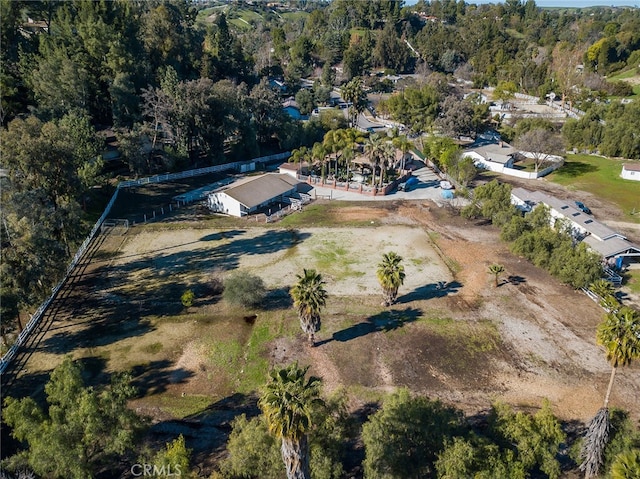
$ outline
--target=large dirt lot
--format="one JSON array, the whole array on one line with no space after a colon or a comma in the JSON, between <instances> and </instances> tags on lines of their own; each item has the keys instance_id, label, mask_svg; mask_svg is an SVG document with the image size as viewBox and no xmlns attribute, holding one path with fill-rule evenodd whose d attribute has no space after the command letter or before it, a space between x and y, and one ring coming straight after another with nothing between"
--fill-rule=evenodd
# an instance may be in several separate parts
<instances>
[{"instance_id":1,"label":"large dirt lot","mask_svg":"<svg viewBox=\"0 0 640 479\"><path fill-rule=\"evenodd\" d=\"M167 430L180 431L190 439L197 453L205 455L223 446L227 429L215 429L247 405L234 406L237 397L252 397L272 365L298 360L324 379L325 390L346 393L354 410L400 386L443 400L471 414L482 412L498 399L520 407L536 408L548 397L556 414L564 420L588 421L602 404L610 370L602 349L595 344L595 331L604 311L585 295L562 285L544 272L510 253L493 227L472 223L430 202L338 205L326 202L328 226L299 225L294 228L271 225L179 222L175 221L135 227L122 236L115 234L99 237L90 260L58 302L55 315L37 344L30 349L14 390L32 394L35 384L68 353L84 360L95 382L114 370L131 370L141 393L132 405ZM316 348L307 347L287 292L303 268L315 268L324 275L329 298ZM238 268L262 277L270 292L263 308L247 310L227 305L211 286ZM403 256L407 275L396 305L383 308L375 271L382 254L392 250ZM637 365L619 370L610 403L628 410L637 421L640 408L640 369ZM193 307L184 310L179 299L185 288L193 288L197 299ZM505 266L498 288L486 269L495 262ZM214 428L203 434L202 423Z\"/></svg>"}]
</instances>

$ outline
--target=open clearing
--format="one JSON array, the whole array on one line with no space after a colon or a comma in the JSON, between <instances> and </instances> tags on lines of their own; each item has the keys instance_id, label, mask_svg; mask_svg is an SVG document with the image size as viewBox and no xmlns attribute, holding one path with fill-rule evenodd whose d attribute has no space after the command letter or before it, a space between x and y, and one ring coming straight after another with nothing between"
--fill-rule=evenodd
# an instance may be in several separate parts
<instances>
[{"instance_id":1,"label":"open clearing","mask_svg":"<svg viewBox=\"0 0 640 479\"><path fill-rule=\"evenodd\" d=\"M497 399L522 407L539 407L543 398L550 398L555 414L566 420L588 421L602 403L610 371L602 350L595 343L595 331L604 311L584 295L560 284L546 273L510 253L494 228L469 222L429 202L374 204L317 203L307 211L288 217L284 227L235 221L225 226L219 218L198 223L174 220L131 228L125 236L102 236L88 268L66 289L57 305L55 320L30 355L10 394L32 394L41 390L44 375L68 353L84 360L89 380L103 382L111 371L131 370L141 395L132 404L138 411L153 417L155 438L164 439L183 433L205 469L224 445L230 419L239 412L255 411L255 395L271 366L296 360L312 366L312 372L323 377L326 391L343 390L354 410L401 386L443 400L471 414L484 411ZM307 347L287 291L303 268L314 268L323 274L330 294L316 348ZM262 308L252 311L226 305L216 290L215 283L237 268L261 276L271 292ZM396 305L383 308L374 270L383 253L394 250L403 256L407 275ZM628 410L638 420L640 382L638 365L618 371L611 404ZM506 270L497 289L486 269L493 263L503 264ZM194 306L185 310L180 303L180 294L189 287L197 294Z\"/></svg>"}]
</instances>

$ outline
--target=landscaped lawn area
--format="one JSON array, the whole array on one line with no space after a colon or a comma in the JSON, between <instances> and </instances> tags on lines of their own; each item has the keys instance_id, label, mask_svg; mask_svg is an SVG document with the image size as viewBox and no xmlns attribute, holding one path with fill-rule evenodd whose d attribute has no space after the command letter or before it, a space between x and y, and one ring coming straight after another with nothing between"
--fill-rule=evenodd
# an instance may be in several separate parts
<instances>
[{"instance_id":1,"label":"landscaped lawn area","mask_svg":"<svg viewBox=\"0 0 640 479\"><path fill-rule=\"evenodd\" d=\"M632 84L633 88L633 92L634 96L640 95L640 84L637 80L640 76L637 72L635 68L634 68L608 78L609 81L626 81Z\"/></svg>"},{"instance_id":2,"label":"landscaped lawn area","mask_svg":"<svg viewBox=\"0 0 640 479\"><path fill-rule=\"evenodd\" d=\"M640 270L631 270L626 273L625 276L627 280L626 285L633 293L640 294Z\"/></svg>"},{"instance_id":3,"label":"landscaped lawn area","mask_svg":"<svg viewBox=\"0 0 640 479\"><path fill-rule=\"evenodd\" d=\"M581 190L588 192L617 205L622 209L627 219L636 222L640 222L640 183L630 180L625 180L620 177L621 169L625 161L590 155L580 154L576 155L568 155L564 166L549 175L547 179L572 189Z\"/></svg>"}]
</instances>

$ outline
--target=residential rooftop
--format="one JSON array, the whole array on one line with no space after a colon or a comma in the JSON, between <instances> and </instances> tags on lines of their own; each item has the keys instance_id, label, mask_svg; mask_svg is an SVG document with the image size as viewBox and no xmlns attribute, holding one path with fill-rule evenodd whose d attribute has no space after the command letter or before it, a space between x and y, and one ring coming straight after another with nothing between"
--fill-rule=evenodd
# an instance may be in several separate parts
<instances>
[{"instance_id":1,"label":"residential rooftop","mask_svg":"<svg viewBox=\"0 0 640 479\"><path fill-rule=\"evenodd\" d=\"M248 208L252 208L261 204L273 198L291 191L292 187L300 183L298 180L287 174L273 173L266 173L266 174L241 180L227 187L216 191L217 192L223 192L243 205Z\"/></svg>"}]
</instances>

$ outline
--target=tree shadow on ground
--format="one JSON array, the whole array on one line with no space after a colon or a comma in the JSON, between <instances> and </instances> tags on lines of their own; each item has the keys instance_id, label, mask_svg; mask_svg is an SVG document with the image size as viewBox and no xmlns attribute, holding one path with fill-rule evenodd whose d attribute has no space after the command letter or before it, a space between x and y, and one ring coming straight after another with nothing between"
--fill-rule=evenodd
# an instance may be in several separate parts
<instances>
[{"instance_id":1,"label":"tree shadow on ground","mask_svg":"<svg viewBox=\"0 0 640 479\"><path fill-rule=\"evenodd\" d=\"M219 241L225 239L229 239L246 233L246 230L233 229L235 230L223 230L219 232L206 235L201 237L199 241Z\"/></svg>"},{"instance_id":2,"label":"tree shadow on ground","mask_svg":"<svg viewBox=\"0 0 640 479\"><path fill-rule=\"evenodd\" d=\"M241 256L271 254L293 247L312 235L308 233L302 233L293 229L289 230L269 230L256 237L241 237L225 243L205 249L196 247L186 250L159 254L158 251L164 251L185 245L179 245L165 248L160 250L133 255L139 257L123 265L116 266L119 272L148 271L149 278L159 278L187 271L215 269L222 271L238 268ZM206 241L214 241L208 234ZM108 269L97 273L103 274L108 273ZM240 234L238 230L234 230L234 235ZM201 241L191 242L195 245ZM122 279L127 279L125 274Z\"/></svg>"},{"instance_id":3,"label":"tree shadow on ground","mask_svg":"<svg viewBox=\"0 0 640 479\"><path fill-rule=\"evenodd\" d=\"M122 339L144 335L156 329L145 320L139 320L140 316L116 315L114 310L113 315L106 311L102 311L103 315L98 318L87 318L85 322L70 322L67 327L61 326L57 328L58 332L48 337L38 346L38 350L50 353L61 354L66 354L83 347L88 348L106 346Z\"/></svg>"},{"instance_id":4,"label":"tree shadow on ground","mask_svg":"<svg viewBox=\"0 0 640 479\"><path fill-rule=\"evenodd\" d=\"M257 405L258 399L257 395L247 395L239 393L234 394L212 403L201 411L181 419L161 421L151 426L148 432L148 438L160 447L173 440L181 433L185 438L187 447L193 450L193 463L198 464L207 463L212 454L224 452L229 435L232 430L232 422L238 415L245 414L249 419L258 416L260 411Z\"/></svg>"},{"instance_id":5,"label":"tree shadow on ground","mask_svg":"<svg viewBox=\"0 0 640 479\"><path fill-rule=\"evenodd\" d=\"M82 374L85 384L93 386L108 384L110 379L110 373L106 372L107 362L106 358L95 356L78 358L76 361L82 366Z\"/></svg>"},{"instance_id":6,"label":"tree shadow on ground","mask_svg":"<svg viewBox=\"0 0 640 479\"><path fill-rule=\"evenodd\" d=\"M345 452L343 462L344 469L349 473L349 477L362 477L363 472L362 467L362 463L365 458L365 451L363 442L358 434L354 434L345 445ZM381 406L380 402L366 402L351 413L349 420L355 430L360 430L363 424L367 422L371 416L380 410Z\"/></svg>"},{"instance_id":7,"label":"tree shadow on ground","mask_svg":"<svg viewBox=\"0 0 640 479\"><path fill-rule=\"evenodd\" d=\"M289 291L290 288L287 286L282 287L269 290L262 304L261 309L268 311L282 309L287 309L293 307L293 301Z\"/></svg>"},{"instance_id":8,"label":"tree shadow on ground","mask_svg":"<svg viewBox=\"0 0 640 479\"><path fill-rule=\"evenodd\" d=\"M560 175L575 178L581 176L588 173L592 173L598 171L598 167L594 165L587 163L579 161L569 161L564 163L562 167L559 171Z\"/></svg>"},{"instance_id":9,"label":"tree shadow on ground","mask_svg":"<svg viewBox=\"0 0 640 479\"><path fill-rule=\"evenodd\" d=\"M419 300L426 300L434 298L440 298L457 293L463 284L457 281L447 282L442 281L440 282L432 283L418 287L415 290L400 297L397 302L403 304Z\"/></svg>"},{"instance_id":10,"label":"tree shadow on ground","mask_svg":"<svg viewBox=\"0 0 640 479\"><path fill-rule=\"evenodd\" d=\"M369 317L365 322L358 323L340 331L333 333L332 337L318 342L317 341L316 346L320 346L333 341L345 342L377 332L389 332L400 328L407 324L415 321L422 316L422 309L406 308L403 310L388 310Z\"/></svg>"},{"instance_id":11,"label":"tree shadow on ground","mask_svg":"<svg viewBox=\"0 0 640 479\"><path fill-rule=\"evenodd\" d=\"M527 282L525 278L521 276L515 275L511 275L507 277L506 282L515 285L519 285Z\"/></svg>"},{"instance_id":12,"label":"tree shadow on ground","mask_svg":"<svg viewBox=\"0 0 640 479\"><path fill-rule=\"evenodd\" d=\"M137 388L138 397L142 397L162 393L166 391L168 385L182 383L187 379L193 376L193 372L182 368L175 368L173 362L166 359L147 362L142 365L133 366L131 373L133 378L132 385Z\"/></svg>"}]
</instances>

